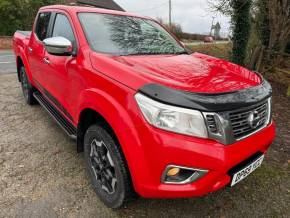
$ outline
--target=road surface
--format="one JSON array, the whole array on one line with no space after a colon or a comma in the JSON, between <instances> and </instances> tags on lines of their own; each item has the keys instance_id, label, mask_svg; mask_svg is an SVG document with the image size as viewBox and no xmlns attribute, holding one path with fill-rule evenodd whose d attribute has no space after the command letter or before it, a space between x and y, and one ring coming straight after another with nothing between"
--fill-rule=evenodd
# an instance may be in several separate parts
<instances>
[{"instance_id":1,"label":"road surface","mask_svg":"<svg viewBox=\"0 0 290 218\"><path fill-rule=\"evenodd\" d=\"M13 50L0 50L0 74L13 73L17 72L16 71L15 57L13 52L11 51Z\"/></svg>"},{"instance_id":2,"label":"road surface","mask_svg":"<svg viewBox=\"0 0 290 218\"><path fill-rule=\"evenodd\" d=\"M205 43L202 41L193 41L195 42L185 43L187 46L202 45L207 45L222 44L227 44L230 42L228 41L216 41L212 43Z\"/></svg>"}]
</instances>

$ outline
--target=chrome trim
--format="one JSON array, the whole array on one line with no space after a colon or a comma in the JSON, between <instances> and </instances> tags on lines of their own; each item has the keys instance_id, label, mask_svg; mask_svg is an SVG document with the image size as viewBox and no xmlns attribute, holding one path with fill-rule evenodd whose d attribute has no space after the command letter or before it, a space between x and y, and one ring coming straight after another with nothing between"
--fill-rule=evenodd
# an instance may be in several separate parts
<instances>
[{"instance_id":1,"label":"chrome trim","mask_svg":"<svg viewBox=\"0 0 290 218\"><path fill-rule=\"evenodd\" d=\"M48 58L46 57L44 57L43 60L45 64L50 64L50 62Z\"/></svg>"},{"instance_id":2,"label":"chrome trim","mask_svg":"<svg viewBox=\"0 0 290 218\"><path fill-rule=\"evenodd\" d=\"M72 42L67 39L63 37L51 37L53 38L48 38L44 40L43 41L43 42L45 46L46 51L50 54L57 55L70 55L72 50Z\"/></svg>"},{"instance_id":3,"label":"chrome trim","mask_svg":"<svg viewBox=\"0 0 290 218\"><path fill-rule=\"evenodd\" d=\"M265 128L271 123L271 113L272 115L271 106L271 99L270 97L267 101L268 107L268 112L267 116L268 114L267 120L263 126L251 133L245 136L241 137L237 139L236 140L236 141L240 141L253 135Z\"/></svg>"},{"instance_id":4,"label":"chrome trim","mask_svg":"<svg viewBox=\"0 0 290 218\"><path fill-rule=\"evenodd\" d=\"M251 136L255 134L265 128L271 123L272 109L271 102L271 98L267 98L269 99L265 100L264 105L266 102L268 107L267 110L268 110L267 119L264 125L258 129L248 135L237 138L235 138L234 132L231 123L230 117L230 113L254 109L256 108L258 104L248 107L236 110L223 112L215 112L211 113L203 112L204 117L205 121L208 131L209 138L217 141L225 145L229 145L242 140ZM219 131L218 133L213 133L210 131L208 122L206 118L208 115L216 117L215 118L216 124Z\"/></svg>"},{"instance_id":5,"label":"chrome trim","mask_svg":"<svg viewBox=\"0 0 290 218\"><path fill-rule=\"evenodd\" d=\"M162 174L161 181L161 183L168 184L181 184L179 185L187 184L191 183L202 177L207 173L208 173L208 170L199 169L186 167L175 165L168 165L165 169ZM179 182L169 182L165 181L167 175L166 175L169 169L171 169L172 168L177 168L182 169L189 170L194 172L190 177L183 181ZM200 174L196 172L200 172L202 174Z\"/></svg>"},{"instance_id":6,"label":"chrome trim","mask_svg":"<svg viewBox=\"0 0 290 218\"><path fill-rule=\"evenodd\" d=\"M230 121L228 117L227 113L204 113L206 125L208 129L208 135L210 139L213 139L218 141L226 145L231 144L235 142L235 140L232 129ZM210 115L215 117L216 124L219 131L216 133L212 133L208 127L208 122L206 118L207 115Z\"/></svg>"}]
</instances>

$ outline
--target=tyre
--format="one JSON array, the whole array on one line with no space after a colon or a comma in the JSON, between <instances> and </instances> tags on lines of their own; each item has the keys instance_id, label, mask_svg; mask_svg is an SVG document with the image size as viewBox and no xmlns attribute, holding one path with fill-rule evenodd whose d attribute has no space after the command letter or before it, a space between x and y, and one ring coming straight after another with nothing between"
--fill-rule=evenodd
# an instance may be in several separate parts
<instances>
[{"instance_id":1,"label":"tyre","mask_svg":"<svg viewBox=\"0 0 290 218\"><path fill-rule=\"evenodd\" d=\"M106 128L96 124L89 127L87 131L84 138L84 149L86 165L94 190L102 202L108 207L116 209L122 206L126 202L134 196L134 192L131 184L131 180L129 172L125 161L122 153L118 144L114 138L109 132Z\"/></svg>"},{"instance_id":2,"label":"tyre","mask_svg":"<svg viewBox=\"0 0 290 218\"><path fill-rule=\"evenodd\" d=\"M36 102L33 95L34 89L30 83L27 76L26 71L24 66L21 66L20 71L20 79L22 90L25 100L28 105L34 105Z\"/></svg>"}]
</instances>

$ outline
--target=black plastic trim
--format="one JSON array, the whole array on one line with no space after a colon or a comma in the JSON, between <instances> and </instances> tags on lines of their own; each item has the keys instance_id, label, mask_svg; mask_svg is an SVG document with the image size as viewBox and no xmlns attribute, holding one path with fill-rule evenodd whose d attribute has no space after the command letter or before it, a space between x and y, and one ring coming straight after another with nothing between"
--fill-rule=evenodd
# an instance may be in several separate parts
<instances>
[{"instance_id":1,"label":"black plastic trim","mask_svg":"<svg viewBox=\"0 0 290 218\"><path fill-rule=\"evenodd\" d=\"M243 161L235 166L229 170L227 174L232 177L233 177L233 175L254 162L259 159L262 155L263 155L265 154L259 151Z\"/></svg>"},{"instance_id":2,"label":"black plastic trim","mask_svg":"<svg viewBox=\"0 0 290 218\"><path fill-rule=\"evenodd\" d=\"M62 105L56 98L41 85L38 81L34 80L34 81L36 84L38 88L42 93L44 95L61 111L69 120L73 121L73 117L71 115Z\"/></svg>"},{"instance_id":3,"label":"black plastic trim","mask_svg":"<svg viewBox=\"0 0 290 218\"><path fill-rule=\"evenodd\" d=\"M34 92L34 97L39 103L54 119L60 126L72 139L76 140L77 136L77 128L68 120L47 100L40 92Z\"/></svg>"},{"instance_id":4,"label":"black plastic trim","mask_svg":"<svg viewBox=\"0 0 290 218\"><path fill-rule=\"evenodd\" d=\"M264 79L261 85L233 92L212 94L210 93L194 93L186 92L166 87L161 85L155 84L150 84L146 85L139 89L139 92L159 102L171 105L190 109L194 109L199 110L205 112L218 112L235 110L241 108L245 107L249 107L263 101L272 96L272 88L270 84Z\"/></svg>"}]
</instances>

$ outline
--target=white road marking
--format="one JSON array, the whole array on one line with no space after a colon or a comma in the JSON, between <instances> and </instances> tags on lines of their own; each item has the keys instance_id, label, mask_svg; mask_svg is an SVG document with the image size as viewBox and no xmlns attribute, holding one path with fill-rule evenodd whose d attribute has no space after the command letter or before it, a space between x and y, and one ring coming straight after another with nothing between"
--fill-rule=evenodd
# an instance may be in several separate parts
<instances>
[{"instance_id":1,"label":"white road marking","mask_svg":"<svg viewBox=\"0 0 290 218\"><path fill-rule=\"evenodd\" d=\"M1 55L0 53L0 57L15 57L15 55Z\"/></svg>"},{"instance_id":2,"label":"white road marking","mask_svg":"<svg viewBox=\"0 0 290 218\"><path fill-rule=\"evenodd\" d=\"M11 62L0 62L0 64L8 64L15 63L15 61Z\"/></svg>"}]
</instances>

